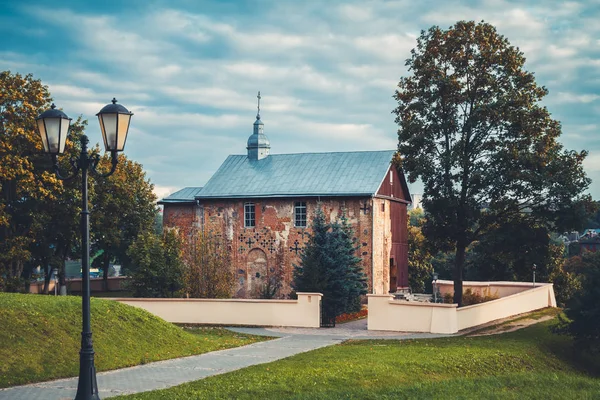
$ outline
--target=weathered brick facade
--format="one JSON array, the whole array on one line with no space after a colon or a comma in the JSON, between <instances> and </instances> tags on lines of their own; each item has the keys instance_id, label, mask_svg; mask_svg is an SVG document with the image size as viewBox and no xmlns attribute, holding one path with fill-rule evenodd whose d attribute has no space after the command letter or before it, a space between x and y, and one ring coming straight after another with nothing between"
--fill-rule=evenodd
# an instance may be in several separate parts
<instances>
[{"instance_id":1,"label":"weathered brick facade","mask_svg":"<svg viewBox=\"0 0 600 400\"><path fill-rule=\"evenodd\" d=\"M387 191L383 187L376 196L355 197L301 198L220 199L174 204L164 204L164 227L178 227L185 235L194 227L208 233L225 237L230 245L232 265L237 281L235 297L254 297L257 287L265 283L265 278L274 270L278 249L283 248L284 269L284 284L281 292L285 295L290 293L293 265L299 263L301 252L307 242L310 231L310 223L320 200L328 222L336 221L341 217L343 208L353 229L365 273L368 277L369 293L381 294L395 291L397 286L407 286L406 225L406 205L401 190ZM294 227L294 204L298 201L307 202L307 228ZM255 204L255 226L251 228L244 227L244 205L248 200ZM391 168L392 181L400 189L400 178L395 170ZM399 270L400 280L395 279ZM398 243L401 250L397 251Z\"/></svg>"}]
</instances>

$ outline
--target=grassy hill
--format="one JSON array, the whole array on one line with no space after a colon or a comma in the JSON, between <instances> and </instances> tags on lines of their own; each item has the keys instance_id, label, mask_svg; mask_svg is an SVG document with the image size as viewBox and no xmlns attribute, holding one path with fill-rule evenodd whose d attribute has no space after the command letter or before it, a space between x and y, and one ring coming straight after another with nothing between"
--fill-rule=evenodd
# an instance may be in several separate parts
<instances>
[{"instance_id":1,"label":"grassy hill","mask_svg":"<svg viewBox=\"0 0 600 400\"><path fill-rule=\"evenodd\" d=\"M0 293L0 388L56 378L78 375L81 324L81 298L69 296L63 297ZM184 329L164 321L143 310L111 301L91 298L92 327L97 371L101 371L142 364L149 362L190 355L239 346L266 339L234 333L218 328Z\"/></svg>"},{"instance_id":2,"label":"grassy hill","mask_svg":"<svg viewBox=\"0 0 600 400\"><path fill-rule=\"evenodd\" d=\"M316 350L271 363L259 365L168 389L120 397L114 399L140 400L235 399L594 399L600 398L600 379L588 374L573 357L571 339L553 334L548 329L553 322L549 321L513 332L490 336L397 341L393 340L380 340L348 341L339 345Z\"/></svg>"}]
</instances>

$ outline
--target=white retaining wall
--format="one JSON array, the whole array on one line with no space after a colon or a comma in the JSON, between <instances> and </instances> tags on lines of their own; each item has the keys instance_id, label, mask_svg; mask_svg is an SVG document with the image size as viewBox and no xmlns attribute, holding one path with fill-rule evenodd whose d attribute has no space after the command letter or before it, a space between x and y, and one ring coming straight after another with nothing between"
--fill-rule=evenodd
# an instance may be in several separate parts
<instances>
[{"instance_id":1,"label":"white retaining wall","mask_svg":"<svg viewBox=\"0 0 600 400\"><path fill-rule=\"evenodd\" d=\"M393 295L368 295L368 330L374 330L452 334L464 329L483 324L488 322L547 307L556 307L556 303L552 284L538 283L534 288L531 283L515 282L485 282L465 282L465 291L467 286L485 288L501 298L479 304L458 308L456 304L423 303L394 300ZM438 281L441 291L451 285L451 281Z\"/></svg>"},{"instance_id":2,"label":"white retaining wall","mask_svg":"<svg viewBox=\"0 0 600 400\"><path fill-rule=\"evenodd\" d=\"M119 298L111 299L119 302L144 309L169 322L178 323L228 325L275 326L306 327L320 327L320 313L321 293L297 293L298 300L268 300L246 299L184 299L178 298L170 299L148 298Z\"/></svg>"}]
</instances>

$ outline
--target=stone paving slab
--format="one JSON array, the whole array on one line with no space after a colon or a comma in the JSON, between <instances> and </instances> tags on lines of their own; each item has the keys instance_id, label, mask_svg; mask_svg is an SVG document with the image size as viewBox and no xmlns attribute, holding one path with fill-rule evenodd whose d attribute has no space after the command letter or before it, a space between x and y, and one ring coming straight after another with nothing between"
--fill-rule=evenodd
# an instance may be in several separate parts
<instances>
[{"instance_id":1,"label":"stone paving slab","mask_svg":"<svg viewBox=\"0 0 600 400\"><path fill-rule=\"evenodd\" d=\"M104 399L123 394L135 393L152 390L162 389L251 366L274 361L300 353L339 343L344 340L330 337L305 337L298 335L285 335L278 339L256 343L241 347L207 353L200 355L163 361L117 370L98 373L97 376L100 398ZM0 389L0 400L54 400L73 399L76 393L78 378L63 379L9 388Z\"/></svg>"},{"instance_id":2,"label":"stone paving slab","mask_svg":"<svg viewBox=\"0 0 600 400\"><path fill-rule=\"evenodd\" d=\"M353 339L387 339L394 340L423 339L455 336L460 334L438 334L388 331L379 331L367 330L367 318L340 324L332 328L304 328L284 327L250 328L239 327L229 329L236 332L255 335L285 337L293 336L300 340L304 339L319 338L324 339L328 337L332 339L344 340Z\"/></svg>"}]
</instances>

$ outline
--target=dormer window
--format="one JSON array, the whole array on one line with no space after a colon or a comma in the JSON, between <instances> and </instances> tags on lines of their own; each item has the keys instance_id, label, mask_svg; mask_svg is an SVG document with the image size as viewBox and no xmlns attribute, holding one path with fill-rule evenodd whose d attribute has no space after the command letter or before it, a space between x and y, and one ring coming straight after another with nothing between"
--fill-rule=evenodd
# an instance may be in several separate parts
<instances>
[{"instance_id":1,"label":"dormer window","mask_svg":"<svg viewBox=\"0 0 600 400\"><path fill-rule=\"evenodd\" d=\"M307 221L306 202L295 202L294 205L294 226L303 228L307 226Z\"/></svg>"},{"instance_id":2,"label":"dormer window","mask_svg":"<svg viewBox=\"0 0 600 400\"><path fill-rule=\"evenodd\" d=\"M255 227L255 204L251 202L246 202L244 205L244 227L249 228L251 228Z\"/></svg>"}]
</instances>

